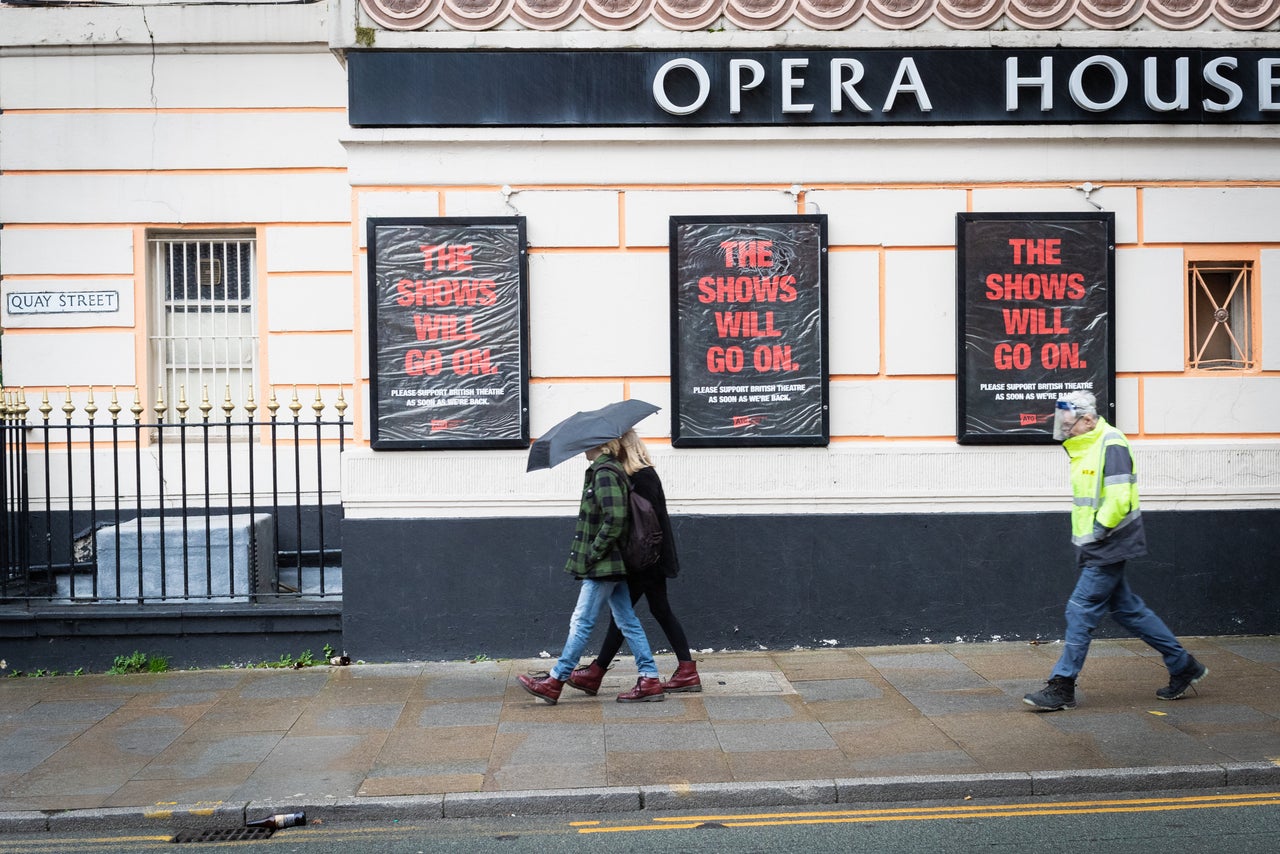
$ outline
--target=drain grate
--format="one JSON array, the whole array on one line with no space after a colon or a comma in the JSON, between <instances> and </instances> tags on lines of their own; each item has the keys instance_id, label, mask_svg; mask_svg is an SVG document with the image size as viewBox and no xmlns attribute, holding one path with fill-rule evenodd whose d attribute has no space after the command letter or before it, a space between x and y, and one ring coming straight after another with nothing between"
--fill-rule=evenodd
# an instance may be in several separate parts
<instances>
[{"instance_id":1,"label":"drain grate","mask_svg":"<svg viewBox=\"0 0 1280 854\"><path fill-rule=\"evenodd\" d=\"M179 829L169 841L173 843L193 843L216 842L251 841L270 838L274 832L276 828L256 827L237 827L217 829L210 828L194 829Z\"/></svg>"}]
</instances>

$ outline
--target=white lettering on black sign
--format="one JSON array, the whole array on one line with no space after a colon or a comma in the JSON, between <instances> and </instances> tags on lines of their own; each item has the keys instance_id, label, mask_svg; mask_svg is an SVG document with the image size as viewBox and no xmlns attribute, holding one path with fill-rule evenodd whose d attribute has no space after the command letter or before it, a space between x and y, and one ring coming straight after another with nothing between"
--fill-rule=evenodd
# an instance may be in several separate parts
<instances>
[{"instance_id":1,"label":"white lettering on black sign","mask_svg":"<svg viewBox=\"0 0 1280 854\"><path fill-rule=\"evenodd\" d=\"M1263 49L1097 48L985 48L720 50L616 50L608 51L536 50L352 51L348 53L350 122L357 127L540 126L612 126L1062 124L1131 123L1240 124L1280 122L1280 51Z\"/></svg>"}]
</instances>

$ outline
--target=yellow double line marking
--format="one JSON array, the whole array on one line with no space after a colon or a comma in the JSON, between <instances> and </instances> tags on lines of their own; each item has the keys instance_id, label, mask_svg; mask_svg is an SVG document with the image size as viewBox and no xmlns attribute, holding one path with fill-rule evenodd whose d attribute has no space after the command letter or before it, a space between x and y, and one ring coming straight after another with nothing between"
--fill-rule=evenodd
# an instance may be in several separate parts
<instances>
[{"instance_id":1,"label":"yellow double line marking","mask_svg":"<svg viewBox=\"0 0 1280 854\"><path fill-rule=\"evenodd\" d=\"M923 808L897 808L751 814L743 815L711 815L652 818L652 824L621 826L598 826L594 823L575 823L579 834L694 829L709 822L728 827L749 827L791 825L933 820L1149 812L1276 805L1280 804L1280 792L1183 797L1079 801L1046 804L1042 803L944 806Z\"/></svg>"}]
</instances>

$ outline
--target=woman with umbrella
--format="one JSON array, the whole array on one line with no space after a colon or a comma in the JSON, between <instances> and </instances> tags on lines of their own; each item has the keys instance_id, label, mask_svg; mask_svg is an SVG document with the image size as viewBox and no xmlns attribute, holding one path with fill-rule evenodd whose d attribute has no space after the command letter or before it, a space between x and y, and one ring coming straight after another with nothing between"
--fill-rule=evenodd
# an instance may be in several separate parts
<instances>
[{"instance_id":1,"label":"woman with umbrella","mask_svg":"<svg viewBox=\"0 0 1280 854\"><path fill-rule=\"evenodd\" d=\"M662 683L663 692L701 692L701 684L685 633L668 600L666 581L679 573L679 564L663 488L644 443L633 430L628 430L620 439L621 461L633 488L656 508L663 535L661 553L656 563L640 573L633 572L627 579L633 608L641 598L647 599L650 611L663 630L678 661L677 668L671 679ZM575 669L568 679L570 686L592 695L597 693L604 676L621 647L623 635L616 623L611 622L597 658L588 666Z\"/></svg>"},{"instance_id":2,"label":"woman with umbrella","mask_svg":"<svg viewBox=\"0 0 1280 854\"><path fill-rule=\"evenodd\" d=\"M570 620L569 633L559 660L547 676L538 678L522 674L517 677L524 690L547 703L555 704L580 658L602 607L606 602L635 659L639 677L633 689L617 697L618 702L648 702L664 700L662 684L646 636L632 606L625 566L618 547L628 528L628 484L619 462L621 435L658 407L640 401L630 400L588 413L579 412L552 428L530 448L529 470L553 466L583 449L590 464L586 472L573 544L566 569L582 582L578 600Z\"/></svg>"}]
</instances>

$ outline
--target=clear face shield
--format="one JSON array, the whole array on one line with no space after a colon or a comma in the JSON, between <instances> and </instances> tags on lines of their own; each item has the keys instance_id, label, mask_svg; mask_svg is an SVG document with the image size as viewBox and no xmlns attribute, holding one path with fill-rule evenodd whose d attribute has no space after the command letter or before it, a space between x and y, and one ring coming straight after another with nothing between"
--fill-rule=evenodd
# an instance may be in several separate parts
<instances>
[{"instance_id":1,"label":"clear face shield","mask_svg":"<svg viewBox=\"0 0 1280 854\"><path fill-rule=\"evenodd\" d=\"M1064 400L1057 400L1055 408L1053 431L1053 438L1060 443L1070 436L1071 432L1080 416L1073 405L1069 402Z\"/></svg>"}]
</instances>

